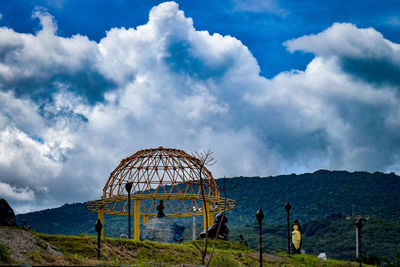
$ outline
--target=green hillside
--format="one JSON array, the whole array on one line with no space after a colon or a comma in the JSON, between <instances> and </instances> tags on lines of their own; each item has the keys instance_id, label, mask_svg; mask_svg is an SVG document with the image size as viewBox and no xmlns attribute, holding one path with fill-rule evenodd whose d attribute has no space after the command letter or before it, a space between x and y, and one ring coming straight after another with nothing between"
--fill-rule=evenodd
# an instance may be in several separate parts
<instances>
[{"instance_id":1,"label":"green hillside","mask_svg":"<svg viewBox=\"0 0 400 267\"><path fill-rule=\"evenodd\" d=\"M138 241L115 238L103 238L101 243L100 260L97 259L97 237L85 235L76 236L54 235L43 234L16 228L10 228L0 227L0 264L15 264L13 265L29 264L37 266L49 265L56 266L120 266L124 265L137 266L198 266L201 262L201 255L192 242L186 242L182 244L172 244L144 241ZM258 266L259 253L237 242L223 241L210 241L206 261L210 259L211 252L215 249L209 266ZM324 261L318 260L316 256L303 255L269 254L263 253L263 260L264 266L324 266L331 267L335 266L352 267L358 266L357 262L342 261L331 259ZM8 232L13 231L12 237L4 234ZM199 246L203 241L196 241Z\"/></svg>"},{"instance_id":2,"label":"green hillside","mask_svg":"<svg viewBox=\"0 0 400 267\"><path fill-rule=\"evenodd\" d=\"M356 214L371 215L374 228L374 236L368 243L366 248L371 245L367 253L376 253L380 255L393 256L395 250L400 250L398 228L400 220L400 204L399 200L400 184L400 177L394 174L336 171L329 171L321 170L316 172L299 175L284 175L273 177L238 177L225 179L225 184L227 197L238 201L238 207L227 213L231 231L230 238L237 241L240 233L248 236L248 242L252 247L256 247L253 236L256 231L255 226L255 214L258 208L262 208L265 215L264 222L266 238L266 250L273 251L286 248L286 212L283 207L288 199L292 203L291 219L299 219L304 231L304 247L308 253L329 252L333 257L347 259L352 258L354 253L354 226L343 218L329 218L331 214L347 215L352 213ZM96 214L86 210L84 203L66 204L59 208L17 215L17 220L25 219L36 231L51 234L57 234L76 235L82 233L94 234L93 227L97 218ZM117 237L127 231L126 217L110 216L105 215L105 235ZM186 240L191 238L191 218L180 220L186 227L185 235ZM223 179L216 179L222 192L223 186ZM198 218L196 222L200 223L202 219ZM367 224L364 228L372 227ZM310 231L315 228L319 231Z\"/></svg>"},{"instance_id":3,"label":"green hillside","mask_svg":"<svg viewBox=\"0 0 400 267\"><path fill-rule=\"evenodd\" d=\"M371 173L363 172L331 171L320 170L316 172L299 175L286 175L262 178L254 177L242 177L226 179L226 189L235 185L235 189L227 192L227 197L238 201L238 207L230 212L229 216L230 222L234 225L245 225L254 222L257 209L261 207L265 215L265 222L269 224L280 224L286 222L286 212L283 207L288 199L292 205L291 217L304 221L323 218L331 214L351 214L354 204L354 213L368 215L400 223L400 203L399 199L400 185L400 177L394 174L384 174L379 172ZM220 189L222 182L219 178Z\"/></svg>"}]
</instances>

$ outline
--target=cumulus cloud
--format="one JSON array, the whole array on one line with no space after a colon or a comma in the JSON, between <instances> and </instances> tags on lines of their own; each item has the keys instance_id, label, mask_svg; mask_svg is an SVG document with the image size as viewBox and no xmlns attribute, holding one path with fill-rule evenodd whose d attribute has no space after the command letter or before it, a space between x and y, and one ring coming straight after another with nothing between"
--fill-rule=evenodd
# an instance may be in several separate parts
<instances>
[{"instance_id":1,"label":"cumulus cloud","mask_svg":"<svg viewBox=\"0 0 400 267\"><path fill-rule=\"evenodd\" d=\"M272 109L278 116L287 132L294 134L289 137L291 141L301 136L301 142L296 142L300 160L307 160L307 165L313 168L325 166L329 168L354 170L365 169L370 171L377 170L387 170L394 166L397 170L400 139L398 118L400 114L398 83L395 74L398 70L400 52L399 45L384 39L382 35L373 29L360 29L351 24L336 24L319 34L301 37L284 43L291 52L298 50L315 54L315 58L310 62L305 71L294 71L278 74L257 94L248 94L247 99L262 110ZM382 66L386 66L387 73L381 72ZM310 155L306 150L310 148L314 151ZM375 75L382 74L376 83L378 79Z\"/></svg>"},{"instance_id":2,"label":"cumulus cloud","mask_svg":"<svg viewBox=\"0 0 400 267\"><path fill-rule=\"evenodd\" d=\"M291 52L298 50L316 54L304 72L295 70L281 73L272 79L262 77L256 60L248 49L236 38L195 30L192 19L186 17L175 2L165 2L150 10L148 23L134 28L111 28L102 40L95 42L80 34L66 39L57 35L57 24L51 15L38 9L34 13L34 18L39 19L42 29L34 34L22 34L8 28L0 28L0 179L3 192L7 192L19 211L23 211L98 198L109 174L118 164L121 159L141 149L160 146L180 148L188 152L212 149L218 162L211 169L216 177L246 175L272 175L281 173L311 171L321 168L356 170L399 170L399 146L400 110L397 81L393 75L371 78L366 71L353 63L357 60L386 64L390 68L398 65L398 45L383 38L381 34L372 29L361 29L349 24L335 24L322 33L291 40L285 43ZM352 62L353 70L345 61Z\"/></svg>"},{"instance_id":3,"label":"cumulus cloud","mask_svg":"<svg viewBox=\"0 0 400 267\"><path fill-rule=\"evenodd\" d=\"M11 186L10 185L6 183L0 182L0 193L3 197L8 198L14 200L33 200L34 198L34 193L31 189L27 188L18 188Z\"/></svg>"},{"instance_id":4,"label":"cumulus cloud","mask_svg":"<svg viewBox=\"0 0 400 267\"><path fill-rule=\"evenodd\" d=\"M32 17L39 19L42 29L35 34L37 35L18 33L11 29L4 27L0 27L0 89L9 91L13 91L19 95L28 95L42 98L51 95L51 93L58 91L60 86L86 94L88 100L100 100L103 92L107 89L112 87L111 83L104 78L99 72L98 67L100 53L95 42L91 41L85 36L76 35L70 38L64 38L56 35L57 25L51 15L39 9L35 11Z\"/></svg>"},{"instance_id":5,"label":"cumulus cloud","mask_svg":"<svg viewBox=\"0 0 400 267\"><path fill-rule=\"evenodd\" d=\"M329 28L318 34L301 37L284 43L291 52L298 50L312 53L320 57L327 58L335 58L339 60L338 64L345 72L366 80L370 82L385 83L390 83L396 86L400 83L400 45L392 42L384 38L382 34L378 32L373 28L359 29L355 25L346 23L335 23Z\"/></svg>"}]
</instances>

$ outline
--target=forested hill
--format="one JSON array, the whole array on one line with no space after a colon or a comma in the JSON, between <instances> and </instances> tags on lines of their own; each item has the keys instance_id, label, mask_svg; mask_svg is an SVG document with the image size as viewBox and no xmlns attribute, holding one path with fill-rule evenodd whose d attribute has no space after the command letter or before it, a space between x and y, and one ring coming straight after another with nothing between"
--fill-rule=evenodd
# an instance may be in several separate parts
<instances>
[{"instance_id":1,"label":"forested hill","mask_svg":"<svg viewBox=\"0 0 400 267\"><path fill-rule=\"evenodd\" d=\"M227 192L227 197L238 201L238 207L231 212L229 218L231 223L244 225L255 220L255 214L258 208L262 208L265 215L265 222L271 224L279 224L285 222L286 216L284 205L289 200L292 206L292 217L304 221L323 218L331 214L355 214L368 215L389 220L395 222L400 222L400 176L378 172L373 173L363 172L331 171L320 170L313 173L285 175L261 178L257 177L239 177L226 179L226 189L235 188ZM217 182L222 190L223 180L218 178Z\"/></svg>"},{"instance_id":2,"label":"forested hill","mask_svg":"<svg viewBox=\"0 0 400 267\"><path fill-rule=\"evenodd\" d=\"M272 225L279 225L286 223L286 213L284 206L288 199L292 205L291 217L302 222L321 219L331 214L341 214L346 215L352 213L366 215L398 223L400 222L400 177L392 173L386 174L378 172L372 173L363 172L331 171L320 170L316 172L299 175L284 175L273 177L238 177L225 179L225 185L227 197L238 201L238 206L227 214L230 227L243 227L254 223L256 210L261 207L265 215L264 223ZM64 234L94 233L93 226L96 220L96 214L86 210L83 203L67 204L59 208L17 215L18 221L25 219L36 231L45 233ZM123 217L113 216L106 216L106 234L115 236L126 231L126 222ZM223 179L216 179L223 197Z\"/></svg>"}]
</instances>

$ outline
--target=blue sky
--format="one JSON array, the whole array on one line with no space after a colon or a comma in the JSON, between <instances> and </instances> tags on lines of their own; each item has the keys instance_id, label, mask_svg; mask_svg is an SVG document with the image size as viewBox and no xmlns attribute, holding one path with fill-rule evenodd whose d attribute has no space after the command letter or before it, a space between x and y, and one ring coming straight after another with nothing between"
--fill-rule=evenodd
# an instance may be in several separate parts
<instances>
[{"instance_id":1,"label":"blue sky","mask_svg":"<svg viewBox=\"0 0 400 267\"><path fill-rule=\"evenodd\" d=\"M362 1L275 1L271 0L231 1L213 0L215 1L176 1L187 16L193 18L195 29L233 36L242 41L250 50L256 58L261 67L261 73L268 78L272 77L280 72L296 68L303 70L313 56L300 53L292 55L281 45L284 41L304 35L320 32L330 26L335 22L344 22L353 23L360 27L373 27L391 41L400 42L400 20L399 16L400 2L395 0L378 1L374 0ZM32 33L39 28L37 21L31 19L32 11L37 7L43 7L56 18L59 27L58 34L62 36L71 36L75 34L81 34L98 41L105 36L106 31L114 27L135 27L146 23L148 19L148 13L151 8L164 1L131 1L121 0L117 1L99 0L69 1L59 0L22 0L8 1L0 1L0 8L3 18L0 25L10 27L19 32L27 32Z\"/></svg>"},{"instance_id":2,"label":"blue sky","mask_svg":"<svg viewBox=\"0 0 400 267\"><path fill-rule=\"evenodd\" d=\"M21 212L56 206L65 202L87 201L98 197L109 174L118 164L119 160L141 149L160 146L181 148L189 153L206 149L213 150L218 163L211 169L215 177L249 175L267 176L276 174L311 172L319 169L400 172L400 3L396 1L278 1L271 0L225 1L76 1L52 0L34 1L0 1L0 195L6 198Z\"/></svg>"}]
</instances>

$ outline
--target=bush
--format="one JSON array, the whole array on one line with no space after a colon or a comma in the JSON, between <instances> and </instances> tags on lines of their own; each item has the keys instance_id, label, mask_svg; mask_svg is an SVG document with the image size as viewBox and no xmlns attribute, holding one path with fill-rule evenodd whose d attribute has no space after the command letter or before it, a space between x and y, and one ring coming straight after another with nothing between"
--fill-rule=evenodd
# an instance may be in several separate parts
<instances>
[{"instance_id":1,"label":"bush","mask_svg":"<svg viewBox=\"0 0 400 267\"><path fill-rule=\"evenodd\" d=\"M0 243L0 262L3 263L11 263L11 258L9 249L7 245L1 242Z\"/></svg>"}]
</instances>

